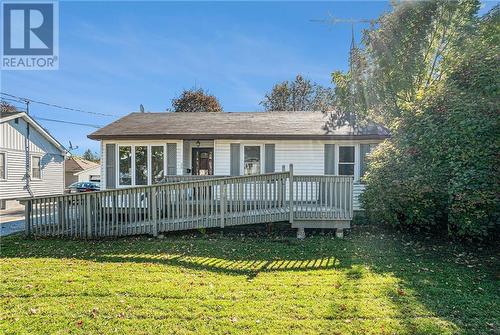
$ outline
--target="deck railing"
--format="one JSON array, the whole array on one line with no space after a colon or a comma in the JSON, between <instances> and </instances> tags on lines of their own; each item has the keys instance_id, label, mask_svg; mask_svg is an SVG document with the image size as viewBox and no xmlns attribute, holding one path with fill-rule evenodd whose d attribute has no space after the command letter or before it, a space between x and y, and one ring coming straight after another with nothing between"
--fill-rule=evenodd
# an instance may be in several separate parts
<instances>
[{"instance_id":1,"label":"deck railing","mask_svg":"<svg viewBox=\"0 0 500 335\"><path fill-rule=\"evenodd\" d=\"M156 234L169 231L228 226L272 222L302 220L350 220L352 216L352 196L353 182L352 177L328 176L293 176L293 167L289 167L291 171L249 176L202 178L197 180L181 181L177 180L164 184L116 189L89 193L82 193L28 198L23 200L26 206L26 234L37 236L63 236L75 238L92 238L146 234Z\"/></svg>"}]
</instances>

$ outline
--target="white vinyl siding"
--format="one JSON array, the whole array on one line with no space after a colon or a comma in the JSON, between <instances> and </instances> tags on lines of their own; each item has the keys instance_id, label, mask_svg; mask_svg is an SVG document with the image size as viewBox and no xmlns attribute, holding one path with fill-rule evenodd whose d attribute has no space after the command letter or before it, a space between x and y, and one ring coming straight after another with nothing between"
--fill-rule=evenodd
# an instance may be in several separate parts
<instances>
[{"instance_id":1,"label":"white vinyl siding","mask_svg":"<svg viewBox=\"0 0 500 335\"><path fill-rule=\"evenodd\" d=\"M10 150L18 150L25 151L25 139L27 132L27 124L24 119L18 118L18 124L13 120L0 123L0 148L4 148ZM34 127L30 126L30 136L29 149L30 153L39 153L61 154L61 151L57 148L35 129Z\"/></svg>"},{"instance_id":2,"label":"white vinyl siding","mask_svg":"<svg viewBox=\"0 0 500 335\"><path fill-rule=\"evenodd\" d=\"M64 156L55 154L46 154L41 157L41 162L43 173L43 179L33 179L30 184L31 190L34 196L38 196L56 194L62 194L64 191ZM26 156L23 151L11 150L6 151L8 159L7 170L8 179L0 181L0 199L13 199L31 196L29 192L24 188L26 184L25 178L26 170Z\"/></svg>"},{"instance_id":3,"label":"white vinyl siding","mask_svg":"<svg viewBox=\"0 0 500 335\"><path fill-rule=\"evenodd\" d=\"M265 167L265 158L263 154L263 145L267 143L271 143L275 145L275 171L281 171L284 164L288 170L289 164L293 164L295 174L312 175L322 175L324 168L323 147L324 145L322 141L263 141L243 140L239 141L235 140L214 140L214 175L230 175L230 143L240 143L242 152L240 156L241 162L240 174L244 174L243 163L243 151L244 146L248 146L257 145L261 146L261 172L264 165Z\"/></svg>"},{"instance_id":4,"label":"white vinyl siding","mask_svg":"<svg viewBox=\"0 0 500 335\"><path fill-rule=\"evenodd\" d=\"M0 152L0 180L6 180L7 178L7 160L6 153L4 152Z\"/></svg>"},{"instance_id":5,"label":"white vinyl siding","mask_svg":"<svg viewBox=\"0 0 500 335\"><path fill-rule=\"evenodd\" d=\"M96 167L81 171L75 174L75 176L77 179L76 181L82 182L87 181L92 181L96 178L100 178L101 169L100 166Z\"/></svg>"},{"instance_id":6,"label":"white vinyl siding","mask_svg":"<svg viewBox=\"0 0 500 335\"><path fill-rule=\"evenodd\" d=\"M26 163L25 140L27 123L22 119L18 119L18 124L13 120L0 123L0 152L5 153L6 157L6 173L7 179L0 182L0 199L13 199L32 196L39 196L57 194L62 194L64 191L64 157L62 152L57 148L45 137L37 131L34 127L30 126L30 139L28 143L29 151L28 157L31 175L31 160L33 156L40 157L41 167L42 179L33 179L30 183L31 195L25 188Z\"/></svg>"}]
</instances>

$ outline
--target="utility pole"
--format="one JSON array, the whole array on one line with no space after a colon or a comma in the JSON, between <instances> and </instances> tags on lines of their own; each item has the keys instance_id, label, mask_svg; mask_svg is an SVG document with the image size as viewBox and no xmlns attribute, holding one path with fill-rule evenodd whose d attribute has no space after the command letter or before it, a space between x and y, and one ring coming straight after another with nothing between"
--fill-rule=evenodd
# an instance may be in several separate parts
<instances>
[{"instance_id":1,"label":"utility pole","mask_svg":"<svg viewBox=\"0 0 500 335\"><path fill-rule=\"evenodd\" d=\"M26 126L25 147L25 156L26 162L25 167L25 188L28 193L32 196L33 196L33 194L30 186L31 176L30 169L31 165L30 158L30 147L29 149L30 143L30 126L29 122L26 122ZM26 113L29 117L29 107L30 101L26 99L25 101L26 105Z\"/></svg>"}]
</instances>

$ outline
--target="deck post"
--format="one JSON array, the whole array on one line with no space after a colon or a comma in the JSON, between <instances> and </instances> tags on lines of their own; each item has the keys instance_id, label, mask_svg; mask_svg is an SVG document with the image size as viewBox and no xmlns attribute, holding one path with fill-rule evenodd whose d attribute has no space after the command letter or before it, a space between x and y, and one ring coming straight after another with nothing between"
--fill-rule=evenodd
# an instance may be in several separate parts
<instances>
[{"instance_id":1,"label":"deck post","mask_svg":"<svg viewBox=\"0 0 500 335\"><path fill-rule=\"evenodd\" d=\"M306 235L305 234L305 229L301 227L299 228L297 228L297 238L301 240L304 239L305 239Z\"/></svg>"},{"instance_id":2,"label":"deck post","mask_svg":"<svg viewBox=\"0 0 500 335\"><path fill-rule=\"evenodd\" d=\"M221 219L220 228L224 228L225 222L226 202L226 189L224 181L221 181L220 188L220 207Z\"/></svg>"},{"instance_id":3,"label":"deck post","mask_svg":"<svg viewBox=\"0 0 500 335\"><path fill-rule=\"evenodd\" d=\"M26 236L30 236L31 232L32 218L32 202L33 201L29 200L25 202L25 234Z\"/></svg>"},{"instance_id":4,"label":"deck post","mask_svg":"<svg viewBox=\"0 0 500 335\"><path fill-rule=\"evenodd\" d=\"M335 236L338 238L342 238L344 237L344 233L342 228L337 228L335 232Z\"/></svg>"},{"instance_id":5,"label":"deck post","mask_svg":"<svg viewBox=\"0 0 500 335\"><path fill-rule=\"evenodd\" d=\"M289 220L291 224L293 224L294 218L294 202L293 197L294 199L293 188L293 164L290 164L289 167Z\"/></svg>"}]
</instances>

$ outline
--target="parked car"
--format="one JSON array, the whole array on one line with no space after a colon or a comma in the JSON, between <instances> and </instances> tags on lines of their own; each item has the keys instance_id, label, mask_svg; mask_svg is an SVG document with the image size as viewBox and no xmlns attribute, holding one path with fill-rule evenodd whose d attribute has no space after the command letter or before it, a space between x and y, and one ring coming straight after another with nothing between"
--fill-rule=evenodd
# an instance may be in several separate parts
<instances>
[{"instance_id":1,"label":"parked car","mask_svg":"<svg viewBox=\"0 0 500 335\"><path fill-rule=\"evenodd\" d=\"M66 189L66 193L73 193L90 192L99 191L100 189L100 183L94 182L76 182L72 184Z\"/></svg>"}]
</instances>

